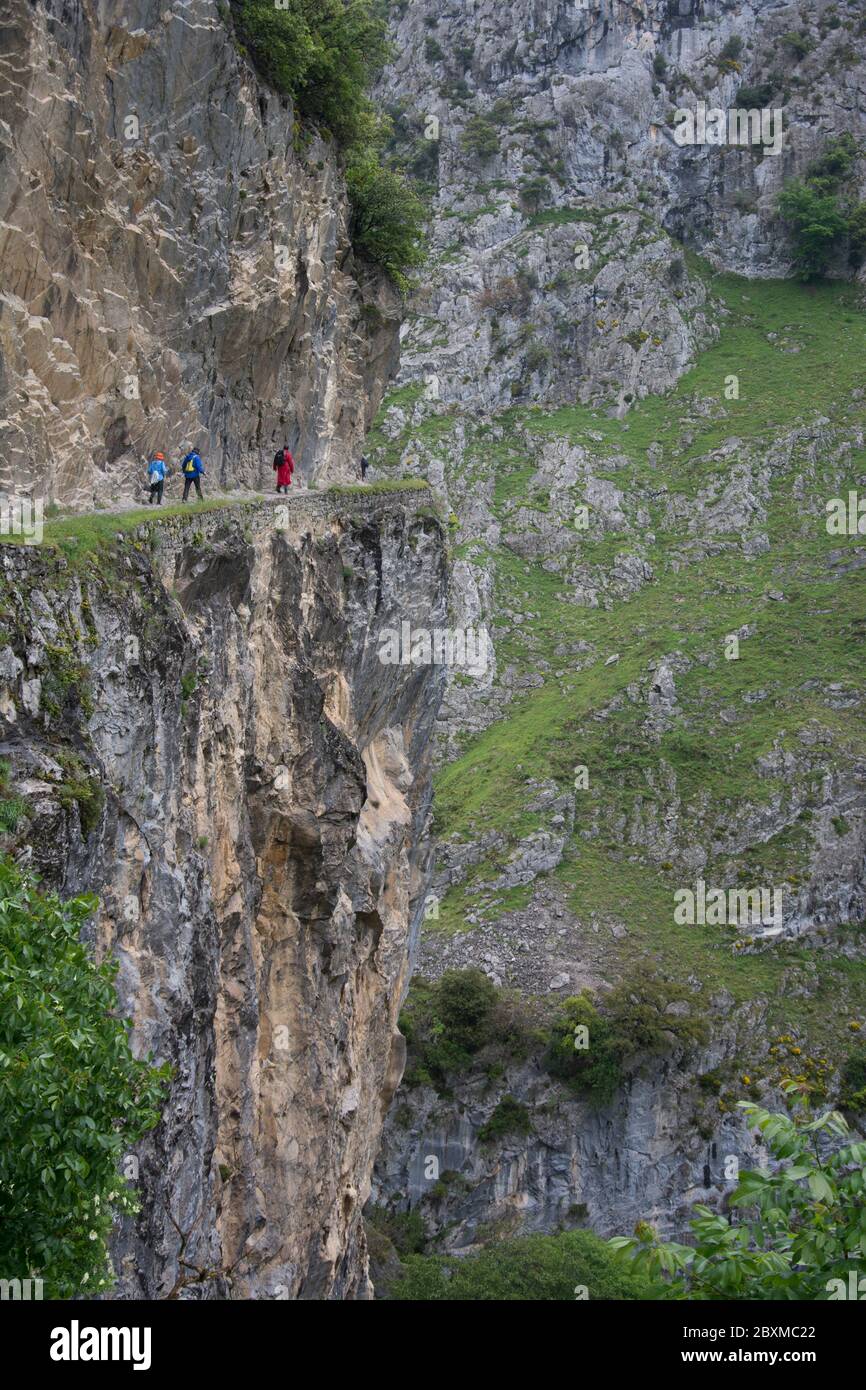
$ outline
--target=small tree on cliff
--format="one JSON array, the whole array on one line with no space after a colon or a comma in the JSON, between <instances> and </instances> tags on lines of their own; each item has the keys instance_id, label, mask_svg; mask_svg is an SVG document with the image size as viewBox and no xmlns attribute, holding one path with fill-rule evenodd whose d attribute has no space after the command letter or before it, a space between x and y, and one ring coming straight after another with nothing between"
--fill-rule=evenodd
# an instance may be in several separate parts
<instances>
[{"instance_id":1,"label":"small tree on cliff","mask_svg":"<svg viewBox=\"0 0 866 1390\"><path fill-rule=\"evenodd\" d=\"M117 1172L123 1153L156 1123L169 1068L134 1059L129 1044L129 1023L116 1017L115 960L97 965L79 938L80 928L93 911L97 900L88 894L62 903L56 895L39 892L34 879L7 859L0 859L0 1114L4 1133L0 1150L0 1273L4 1279L42 1278L45 1297L64 1298L106 1288L111 1281L106 1242L116 1213L134 1211L138 1203Z\"/></svg>"}]
</instances>

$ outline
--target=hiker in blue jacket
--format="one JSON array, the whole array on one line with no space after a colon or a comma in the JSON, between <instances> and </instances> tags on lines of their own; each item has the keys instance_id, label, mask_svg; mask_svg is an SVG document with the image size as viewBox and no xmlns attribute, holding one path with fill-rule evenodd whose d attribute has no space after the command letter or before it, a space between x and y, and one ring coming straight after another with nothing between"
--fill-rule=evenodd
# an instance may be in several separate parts
<instances>
[{"instance_id":1,"label":"hiker in blue jacket","mask_svg":"<svg viewBox=\"0 0 866 1390\"><path fill-rule=\"evenodd\" d=\"M155 499L157 504L161 506L166 475L166 465L164 455L160 452L155 452L148 468L148 473L150 481L150 492L147 504L152 505Z\"/></svg>"},{"instance_id":2,"label":"hiker in blue jacket","mask_svg":"<svg viewBox=\"0 0 866 1390\"><path fill-rule=\"evenodd\" d=\"M184 478L183 502L187 501L191 486L194 484L199 500L203 498L200 478L205 472L203 463L199 455L195 450L191 449L182 460L181 467Z\"/></svg>"}]
</instances>

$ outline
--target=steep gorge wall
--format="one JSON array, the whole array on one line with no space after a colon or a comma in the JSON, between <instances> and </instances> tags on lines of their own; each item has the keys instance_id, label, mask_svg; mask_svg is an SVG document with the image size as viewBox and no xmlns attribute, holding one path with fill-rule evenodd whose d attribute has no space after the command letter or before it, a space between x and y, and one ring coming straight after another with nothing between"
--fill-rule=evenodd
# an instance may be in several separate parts
<instances>
[{"instance_id":1,"label":"steep gorge wall","mask_svg":"<svg viewBox=\"0 0 866 1390\"><path fill-rule=\"evenodd\" d=\"M396 53L379 86L404 151L435 188L431 267L409 305L399 380L378 421L372 463L392 476L425 474L447 498L455 547L451 621L489 628L493 652L484 675L450 682L437 731L443 773L435 888L443 910L424 927L417 964L424 977L474 966L535 1009L658 968L686 981L712 1036L709 1048L647 1061L600 1113L558 1088L538 1060L514 1059L500 1038L467 1074L449 1076L446 1095L427 1084L403 1085L388 1117L376 1172L376 1201L397 1210L419 1209L438 1248L458 1248L518 1229L553 1230L585 1220L604 1233L625 1232L642 1216L682 1231L694 1200L726 1201L725 1160L756 1161L755 1143L732 1106L802 1000L814 1016L796 1043L841 1065L846 1040L816 1043L814 1025L831 1013L860 1028L866 791L861 688L844 643L820 673L806 659L773 685L756 661L735 713L709 639L686 654L691 613L712 631L714 597L699 575L727 550L736 563L713 582L749 585L765 554L769 569L751 610L728 627L763 644L807 573L816 587L809 612L782 620L784 650L798 654L809 641L825 656L858 610L859 555L826 544L824 504L862 483L863 395L840 359L812 364L827 390L820 403L801 373L772 429L752 433L780 351L791 365L826 326L811 310L815 287L779 296L779 313L748 317L770 285L719 293L709 266L763 280L792 274L792 244L775 208L778 192L844 132L864 144L863 11L857 3L784 4L776 0L510 0L401 3L391 10ZM807 948L779 980L719 988L706 958L661 953L649 893L712 871L721 882L752 881L756 862L785 879L785 928ZM704 736L716 754L734 724L753 736L764 700L798 696L775 736L758 735L755 766L729 776L730 799L705 785L693 791L661 740L671 730ZM737 106L740 89L761 86L783 115L782 149L676 145L673 109ZM842 247L829 273L856 282L837 322L862 324L862 277ZM532 1130L484 1139L504 1095L524 1107ZM662 652L628 624L637 609L649 632L666 628L665 589L682 615ZM726 371L737 373L746 405L738 416L722 395ZM621 792L635 749L646 767L636 797ZM704 1070L726 1075L724 1099L693 1084ZM618 672L638 653L632 671L592 698L601 671ZM705 351L724 346L716 381L699 371ZM564 722L553 754L545 744L561 696ZM814 535L826 546L819 566L803 553ZM846 193L863 198L862 156ZM519 786L511 813L503 814L508 776ZM764 1103L781 1105L781 1093L762 1079ZM586 762L594 794L571 779ZM576 525L576 504L587 504L588 531ZM632 864L650 872L627 889ZM589 754L602 727L609 745ZM699 701L686 692L701 671ZM747 332L731 347L733 323Z\"/></svg>"},{"instance_id":2,"label":"steep gorge wall","mask_svg":"<svg viewBox=\"0 0 866 1390\"><path fill-rule=\"evenodd\" d=\"M199 446L215 484L256 488L267 477L274 449L288 439L306 479L354 477L360 443L396 358L397 296L380 273L356 261L349 242L346 192L333 146L297 126L290 103L264 87L235 47L215 0L44 0L4 0L0 20L0 491L82 506L134 497L143 458L160 448L172 459L187 444Z\"/></svg>"},{"instance_id":3,"label":"steep gorge wall","mask_svg":"<svg viewBox=\"0 0 866 1390\"><path fill-rule=\"evenodd\" d=\"M379 659L381 631L405 620L428 627L444 622L445 554L441 529L422 490L362 498L325 496L237 508L143 526L94 563L46 549L2 548L1 755L11 761L14 792L28 803L28 822L3 844L65 893L93 889L102 903L92 932L99 951L117 954L121 1008L135 1020L135 1049L172 1062L175 1071L163 1121L138 1151L141 1216L118 1235L114 1255L120 1296L347 1298L370 1296L361 1215L383 1115L402 1071L403 1041L396 1028L412 934L427 889L430 737L441 692L438 667L385 666Z\"/></svg>"}]
</instances>

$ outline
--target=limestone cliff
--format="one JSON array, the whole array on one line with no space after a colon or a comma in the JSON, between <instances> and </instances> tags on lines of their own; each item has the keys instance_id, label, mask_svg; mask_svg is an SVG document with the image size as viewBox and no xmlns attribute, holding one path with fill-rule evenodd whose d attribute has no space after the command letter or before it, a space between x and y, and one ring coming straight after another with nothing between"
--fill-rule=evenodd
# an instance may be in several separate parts
<instances>
[{"instance_id":1,"label":"limestone cliff","mask_svg":"<svg viewBox=\"0 0 866 1390\"><path fill-rule=\"evenodd\" d=\"M346 193L332 145L295 123L291 104L263 86L235 46L215 0L166 5L157 0L4 1L0 50L0 490L85 506L134 495L142 460L158 448L172 458L188 443L200 447L214 484L258 487L276 447L288 440L305 478L353 478L360 444L395 359L397 297L380 273L357 262L349 242Z\"/></svg>"},{"instance_id":2,"label":"limestone cliff","mask_svg":"<svg viewBox=\"0 0 866 1390\"><path fill-rule=\"evenodd\" d=\"M401 1074L403 1053L396 1020L428 869L429 741L440 693L440 668L385 665L379 659L381 633L406 619L428 628L444 621L445 553L440 526L421 489L361 496L325 494L162 521L105 541L97 557L85 547L2 548L2 747L28 819L4 844L66 893L92 888L102 900L93 935L100 951L118 955L121 1006L134 1019L136 1048L172 1062L175 1073L163 1121L138 1154L142 1216L115 1241L119 1296L362 1298L370 1294L360 1219L383 1115Z\"/></svg>"},{"instance_id":3,"label":"limestone cliff","mask_svg":"<svg viewBox=\"0 0 866 1390\"><path fill-rule=\"evenodd\" d=\"M435 1248L465 1247L505 1232L589 1221L603 1233L626 1232L641 1215L682 1230L694 1199L726 1203L725 1156L752 1160L752 1138L735 1116L739 1098L778 1104L785 1065L820 1096L837 1098L866 1010L862 925L866 911L866 694L857 662L862 600L862 536L827 534L827 501L863 489L864 394L850 357L864 352L863 270L841 240L823 285L794 281L792 239L775 206L780 190L849 133L859 145L844 196L864 199L863 5L772 0L515 0L398 4L390 12L396 53L379 84L403 153L432 187L432 264L408 309L397 389L387 395L370 444L381 477L423 473L446 495L454 543L452 622L487 626L492 645L486 670L450 680L438 729L436 910L423 925L417 972L434 981L450 970L481 969L503 992L501 1007L536 1025L585 988L602 1002L613 987L658 973L688 989L691 1009L709 1024L710 1046L638 1062L601 1112L552 1080L536 1037L514 1056L507 1028L456 1075L435 1077L410 1041L409 1076L390 1113L376 1175L377 1201L398 1211L420 1210ZM677 927L672 893L700 876L726 886L773 882L784 892L782 941ZM773 145L677 144L675 111L766 107L781 112L781 141ZM512 1133L495 1131L504 1098L525 1108ZM725 636L742 644L729 662Z\"/></svg>"}]
</instances>

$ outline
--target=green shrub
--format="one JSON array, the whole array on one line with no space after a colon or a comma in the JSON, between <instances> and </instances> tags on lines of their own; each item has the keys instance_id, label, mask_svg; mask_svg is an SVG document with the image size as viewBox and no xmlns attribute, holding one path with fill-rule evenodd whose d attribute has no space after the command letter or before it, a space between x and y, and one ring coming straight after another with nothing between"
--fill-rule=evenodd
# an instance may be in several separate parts
<instances>
[{"instance_id":1,"label":"green shrub","mask_svg":"<svg viewBox=\"0 0 866 1390\"><path fill-rule=\"evenodd\" d=\"M90 772L83 760L78 754L68 750L57 752L57 760L63 770L63 778L57 789L59 802L66 811L77 805L82 832L87 837L99 824L105 800L105 793L97 776Z\"/></svg>"},{"instance_id":2,"label":"green shrub","mask_svg":"<svg viewBox=\"0 0 866 1390\"><path fill-rule=\"evenodd\" d=\"M733 35L722 48L718 62L719 70L724 73L739 72L741 68L740 60L744 46L742 38L737 35Z\"/></svg>"},{"instance_id":3,"label":"green shrub","mask_svg":"<svg viewBox=\"0 0 866 1390\"><path fill-rule=\"evenodd\" d=\"M818 185L827 190L835 190L852 175L860 151L856 141L849 131L840 136L829 141L822 154L810 163L806 172L806 179L810 184Z\"/></svg>"},{"instance_id":4,"label":"green shrub","mask_svg":"<svg viewBox=\"0 0 866 1390\"><path fill-rule=\"evenodd\" d=\"M0 833L6 834L14 832L25 815L27 810L27 804L21 797L14 797L10 798L0 797Z\"/></svg>"},{"instance_id":5,"label":"green shrub","mask_svg":"<svg viewBox=\"0 0 866 1390\"><path fill-rule=\"evenodd\" d=\"M795 179L788 183L779 195L777 201L778 210L790 229L794 243L796 268L801 279L808 280L824 275L836 248L847 229L847 220L838 198L834 193L822 193L819 188L801 179Z\"/></svg>"},{"instance_id":6,"label":"green shrub","mask_svg":"<svg viewBox=\"0 0 866 1390\"><path fill-rule=\"evenodd\" d=\"M496 128L491 121L483 116L477 114L470 117L460 139L461 148L477 158L485 160L490 158L499 151L499 139Z\"/></svg>"},{"instance_id":7,"label":"green shrub","mask_svg":"<svg viewBox=\"0 0 866 1390\"><path fill-rule=\"evenodd\" d=\"M522 180L520 184L520 193L523 204L534 213L538 213L542 204L550 198L551 190L549 181L543 177L540 176Z\"/></svg>"},{"instance_id":8,"label":"green shrub","mask_svg":"<svg viewBox=\"0 0 866 1390\"><path fill-rule=\"evenodd\" d=\"M27 804L24 799L16 796L8 797L6 793L8 789L11 772L10 762L4 758L0 758L0 833L7 834L15 831L27 811Z\"/></svg>"},{"instance_id":9,"label":"green shrub","mask_svg":"<svg viewBox=\"0 0 866 1390\"><path fill-rule=\"evenodd\" d=\"M352 234L355 247L386 270L402 289L407 285L405 272L422 264L425 258L424 237L425 210L420 200L402 176L381 164L375 149L357 146L349 153L347 165L347 184L352 204Z\"/></svg>"},{"instance_id":10,"label":"green shrub","mask_svg":"<svg viewBox=\"0 0 866 1390\"><path fill-rule=\"evenodd\" d=\"M416 977L400 1018L400 1028L406 1037L410 1052L406 1078L407 1084L432 1084L443 1087L451 1075L465 1071L472 1062L472 1057L491 1037L494 1012L498 997L496 988L482 971L475 969L447 972L434 984Z\"/></svg>"},{"instance_id":11,"label":"green shrub","mask_svg":"<svg viewBox=\"0 0 866 1390\"><path fill-rule=\"evenodd\" d=\"M388 1297L399 1301L575 1301L577 1288L585 1288L590 1300L639 1300L653 1297L653 1287L648 1280L617 1260L600 1238L588 1231L575 1231L554 1235L533 1235L502 1241L477 1255L457 1257L412 1255L404 1263L404 1274L393 1283Z\"/></svg>"},{"instance_id":12,"label":"green shrub","mask_svg":"<svg viewBox=\"0 0 866 1390\"><path fill-rule=\"evenodd\" d=\"M406 287L405 272L424 260L424 207L401 172L383 165L380 148L388 133L388 123L379 121L366 90L388 54L385 20L376 0L286 0L286 8L276 9L271 0L231 0L238 33L262 77L294 102L298 113L329 130L347 152L347 182L352 205L353 240L357 250L382 267L402 289Z\"/></svg>"},{"instance_id":13,"label":"green shrub","mask_svg":"<svg viewBox=\"0 0 866 1390\"><path fill-rule=\"evenodd\" d=\"M342 144L349 144L364 135L370 107L366 89L388 54L384 20L372 0L286 0L286 8L276 9L272 0L231 0L237 32L261 75L279 91L292 98L301 114L327 127Z\"/></svg>"},{"instance_id":14,"label":"green shrub","mask_svg":"<svg viewBox=\"0 0 866 1390\"><path fill-rule=\"evenodd\" d=\"M651 975L632 982L623 982L597 1003L586 993L565 1000L550 1032L544 1063L549 1073L566 1081L598 1106L608 1105L622 1085L628 1070L653 1057L663 1055L676 1045L689 1046L705 1041L708 1034L706 1022L691 1013L691 997L686 987Z\"/></svg>"},{"instance_id":15,"label":"green shrub","mask_svg":"<svg viewBox=\"0 0 866 1390\"><path fill-rule=\"evenodd\" d=\"M852 261L856 265L861 263L866 257L866 203L861 203L855 209L849 218L848 229Z\"/></svg>"},{"instance_id":16,"label":"green shrub","mask_svg":"<svg viewBox=\"0 0 866 1390\"><path fill-rule=\"evenodd\" d=\"M86 895L63 903L54 895L39 892L34 878L0 858L0 1111L3 1117L3 1142L0 1148L0 1267L4 1278L42 1277L47 1298L67 1298L104 1289L110 1281L107 1245L115 1213L135 1211L136 1201L117 1173L122 1155L156 1123L168 1069L134 1059L129 1045L128 1024L116 1017L115 960L95 964L78 934L97 903Z\"/></svg>"},{"instance_id":17,"label":"green shrub","mask_svg":"<svg viewBox=\"0 0 866 1390\"><path fill-rule=\"evenodd\" d=\"M782 42L795 56L798 61L812 50L812 41L807 33L799 33L795 31L789 31L782 35Z\"/></svg>"},{"instance_id":18,"label":"green shrub","mask_svg":"<svg viewBox=\"0 0 866 1390\"><path fill-rule=\"evenodd\" d=\"M528 348L525 359L525 367L528 373L532 374L542 370L549 364L551 357L550 350L538 342L532 342Z\"/></svg>"},{"instance_id":19,"label":"green shrub","mask_svg":"<svg viewBox=\"0 0 866 1390\"><path fill-rule=\"evenodd\" d=\"M478 1137L482 1143L491 1142L506 1135L512 1134L526 1136L533 1130L528 1108L510 1095L505 1095L499 1102L490 1117L478 1131Z\"/></svg>"},{"instance_id":20,"label":"green shrub","mask_svg":"<svg viewBox=\"0 0 866 1390\"><path fill-rule=\"evenodd\" d=\"M795 179L787 184L778 197L777 209L788 224L794 240L797 270L802 279L808 280L825 274L831 259L847 236L849 243L850 258L856 265L866 249L866 215L860 206L852 207L847 187L851 181L861 149L852 135L847 132L828 143L821 155L810 163L803 179Z\"/></svg>"},{"instance_id":21,"label":"green shrub","mask_svg":"<svg viewBox=\"0 0 866 1390\"><path fill-rule=\"evenodd\" d=\"M770 81L752 85L744 85L739 88L736 97L735 104L738 108L752 110L756 109L761 110L770 106L774 93L774 86Z\"/></svg>"},{"instance_id":22,"label":"green shrub","mask_svg":"<svg viewBox=\"0 0 866 1390\"><path fill-rule=\"evenodd\" d=\"M859 1112L866 1110L866 1046L861 1045L848 1055L842 1070L840 1080L840 1103L844 1109Z\"/></svg>"},{"instance_id":23,"label":"green shrub","mask_svg":"<svg viewBox=\"0 0 866 1390\"><path fill-rule=\"evenodd\" d=\"M387 1208L369 1203L364 1210L364 1221L367 1226L372 1227L386 1237L400 1256L422 1253L426 1245L426 1232L420 1211L416 1208L406 1212L391 1212Z\"/></svg>"}]
</instances>

